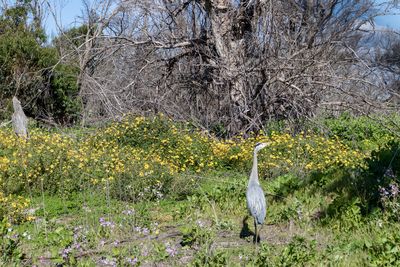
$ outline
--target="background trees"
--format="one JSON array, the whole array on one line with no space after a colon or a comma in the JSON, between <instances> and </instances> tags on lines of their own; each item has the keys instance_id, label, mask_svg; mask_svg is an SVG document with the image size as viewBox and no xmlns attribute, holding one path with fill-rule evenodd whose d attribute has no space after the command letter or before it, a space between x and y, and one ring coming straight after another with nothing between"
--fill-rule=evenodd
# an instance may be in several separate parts
<instances>
[{"instance_id":1,"label":"background trees","mask_svg":"<svg viewBox=\"0 0 400 267\"><path fill-rule=\"evenodd\" d=\"M48 82L41 82L42 90L29 85L31 92L42 92L39 97L27 95L26 99L34 99L43 110L29 112L38 116L47 116L61 122L72 122L79 110L77 104L81 99L82 109L81 118L83 123L119 117L128 112L148 114L162 112L177 119L189 120L204 128L213 130L221 134L231 134L261 129L267 121L284 119L294 123L321 113L336 114L344 110L351 110L358 113L367 113L395 108L394 101L389 101L396 93L393 86L399 74L387 67L393 58L388 47L376 48L376 32L371 21L381 12L373 1L348 1L344 0L324 1L263 1L253 0L231 1L227 0L139 1L99 0L85 3L82 26L62 31L50 46L34 39L39 51L47 51L49 60L42 66L35 64L36 70L55 65L56 67L34 76ZM36 1L28 1L29 4L16 4L34 15L31 6ZM34 19L24 24L26 31L39 23ZM21 86L15 82L11 86L10 92ZM385 34L385 40L393 37L395 33ZM29 30L32 37L39 34ZM51 100L53 105L45 104Z\"/></svg>"},{"instance_id":2,"label":"background trees","mask_svg":"<svg viewBox=\"0 0 400 267\"><path fill-rule=\"evenodd\" d=\"M42 27L42 6L39 5L39 1L18 1L12 6L3 5L0 14L0 88L2 113L3 119L9 117L10 100L14 94L19 97L28 116L51 122L68 123L75 120L78 109L74 99L77 91L76 80L77 71L66 65L58 64L59 56L54 48L46 45L47 38Z\"/></svg>"}]
</instances>

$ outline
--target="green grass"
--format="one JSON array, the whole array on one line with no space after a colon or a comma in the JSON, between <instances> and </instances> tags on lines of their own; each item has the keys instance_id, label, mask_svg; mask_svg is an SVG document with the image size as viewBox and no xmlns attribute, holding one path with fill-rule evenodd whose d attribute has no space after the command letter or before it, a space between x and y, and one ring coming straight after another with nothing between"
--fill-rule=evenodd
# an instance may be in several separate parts
<instances>
[{"instance_id":1,"label":"green grass","mask_svg":"<svg viewBox=\"0 0 400 267\"><path fill-rule=\"evenodd\" d=\"M54 266L54 264L63 264L67 266L110 266L114 263L118 266L127 266L131 263L141 264L162 263L168 266L335 266L350 266L396 264L400 254L397 243L400 237L398 225L385 219L380 211L362 217L357 200L347 205L341 213L330 216L326 211L333 202L333 196L324 194L324 188L298 180L293 176L283 176L276 179L262 182L266 192L268 205L266 222L261 231L262 240L260 245L254 246L250 235L245 235L254 230L251 217L243 224L247 215L245 197L247 175L235 172L219 171L197 178L198 186L191 196L181 200L166 199L155 202L144 202L136 203L114 200L99 192L81 192L64 197L54 196L41 196L33 198L31 207L35 209L37 218L34 222L20 224L14 231L20 233L20 249L23 254L18 264L25 265ZM246 236L240 237L241 232Z\"/></svg>"}]
</instances>

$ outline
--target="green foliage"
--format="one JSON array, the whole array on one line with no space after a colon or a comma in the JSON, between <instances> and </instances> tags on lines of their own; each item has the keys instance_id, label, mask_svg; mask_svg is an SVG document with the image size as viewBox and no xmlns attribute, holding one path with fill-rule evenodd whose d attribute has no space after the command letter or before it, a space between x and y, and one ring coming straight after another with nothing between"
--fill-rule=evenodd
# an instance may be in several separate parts
<instances>
[{"instance_id":1,"label":"green foliage","mask_svg":"<svg viewBox=\"0 0 400 267\"><path fill-rule=\"evenodd\" d=\"M78 47L84 44L86 35L88 30L88 26L87 25L83 25L78 27L73 27L63 32L63 34L57 37L52 41L54 46L59 50L62 49L68 49L66 50L71 51L75 48L73 47ZM72 66L75 63L71 62L70 62Z\"/></svg>"},{"instance_id":2,"label":"green foliage","mask_svg":"<svg viewBox=\"0 0 400 267\"><path fill-rule=\"evenodd\" d=\"M266 243L262 243L260 246L260 248L256 259L255 260L255 265L258 266L263 266L267 267L270 266L274 266L277 264L274 264L273 259L273 251L272 253L273 248L268 244Z\"/></svg>"},{"instance_id":3,"label":"green foliage","mask_svg":"<svg viewBox=\"0 0 400 267\"><path fill-rule=\"evenodd\" d=\"M30 5L30 0L18 3L12 6L7 9L3 10L3 14L1 14L0 21L0 27L1 29L0 34L6 32L21 31L25 31L30 30L31 33L35 35L35 39L36 38L42 42L46 41L45 40L45 35L42 33L44 32L40 27L40 25L35 25L35 23L30 24L29 20L29 16L31 12ZM39 19L37 16L33 19Z\"/></svg>"},{"instance_id":4,"label":"green foliage","mask_svg":"<svg viewBox=\"0 0 400 267\"><path fill-rule=\"evenodd\" d=\"M211 233L208 229L201 225L197 225L193 226L186 226L181 228L182 235L182 239L181 244L183 247L186 246L193 247L195 246L200 247L209 242L211 238Z\"/></svg>"},{"instance_id":5,"label":"green foliage","mask_svg":"<svg viewBox=\"0 0 400 267\"><path fill-rule=\"evenodd\" d=\"M380 187L379 189L380 197L380 201L384 210L386 219L390 221L399 222L400 220L400 205L399 186L397 182L396 181L392 181L389 185L388 187Z\"/></svg>"},{"instance_id":6,"label":"green foliage","mask_svg":"<svg viewBox=\"0 0 400 267\"><path fill-rule=\"evenodd\" d=\"M381 145L387 142L392 134L389 129L384 127L386 125L392 125L391 121L399 121L399 116L377 117L370 118L365 116L352 117L349 113L344 113L337 118L327 118L322 121L327 130L329 135L333 135L337 136L342 140L347 142L353 146L360 147L364 149L368 149L377 148L377 145Z\"/></svg>"},{"instance_id":7,"label":"green foliage","mask_svg":"<svg viewBox=\"0 0 400 267\"><path fill-rule=\"evenodd\" d=\"M166 251L166 245L164 243L160 243L157 242L153 243L153 245L154 254L156 254L153 257L154 260L160 262L158 261L162 261L168 258L169 255L168 254Z\"/></svg>"},{"instance_id":8,"label":"green foliage","mask_svg":"<svg viewBox=\"0 0 400 267\"><path fill-rule=\"evenodd\" d=\"M170 187L168 191L169 193L174 199L179 200L183 200L192 195L195 194L196 190L199 186L198 181L195 180L195 176L189 173L179 173L181 174L176 174L170 182Z\"/></svg>"},{"instance_id":9,"label":"green foliage","mask_svg":"<svg viewBox=\"0 0 400 267\"><path fill-rule=\"evenodd\" d=\"M18 3L5 10L0 16L0 88L1 106L7 106L13 96L16 94L21 101L28 116L35 117L52 116L57 122L64 123L70 123L76 121L80 105L77 97L78 89L76 83L78 72L76 68L75 69L59 63L59 59L55 49L44 45L46 38L45 34L35 10L31 9L30 0L23 3ZM0 118L4 119L8 119L10 114L7 110L6 112L0 113ZM45 92L40 94L37 92ZM29 105L25 106L27 102Z\"/></svg>"},{"instance_id":10,"label":"green foliage","mask_svg":"<svg viewBox=\"0 0 400 267\"><path fill-rule=\"evenodd\" d=\"M221 123L216 123L210 127L210 132L219 138L227 138L229 134L229 132L227 128Z\"/></svg>"},{"instance_id":11,"label":"green foliage","mask_svg":"<svg viewBox=\"0 0 400 267\"><path fill-rule=\"evenodd\" d=\"M281 266L303 266L304 264L314 260L317 256L316 245L316 241L312 240L310 241L303 237L299 236L295 236L290 243L286 246L282 252L281 257Z\"/></svg>"},{"instance_id":12,"label":"green foliage","mask_svg":"<svg viewBox=\"0 0 400 267\"><path fill-rule=\"evenodd\" d=\"M119 175L117 179L113 182L106 184L109 188L110 195L115 198L128 201L134 201L136 202L146 200L156 200L164 198L165 195L174 194L178 192L171 192L171 184L173 180L173 176L169 174L167 169L163 166L158 164L153 164L152 172L148 174L144 177L140 177L139 172L143 165L133 163L131 167L133 172L126 172Z\"/></svg>"},{"instance_id":13,"label":"green foliage","mask_svg":"<svg viewBox=\"0 0 400 267\"><path fill-rule=\"evenodd\" d=\"M302 203L295 198L291 200L293 200L288 203L275 214L274 213L273 219L274 219L279 222L293 220L300 220L302 216Z\"/></svg>"},{"instance_id":14,"label":"green foliage","mask_svg":"<svg viewBox=\"0 0 400 267\"><path fill-rule=\"evenodd\" d=\"M372 151L371 158L368 162L369 169L368 170L373 176L378 177L383 177L390 168L393 173L392 175L396 176L400 171L400 146L399 141L393 141L388 142L385 146L380 147L379 149Z\"/></svg>"},{"instance_id":15,"label":"green foliage","mask_svg":"<svg viewBox=\"0 0 400 267\"><path fill-rule=\"evenodd\" d=\"M24 256L24 255L20 247L21 243L20 236L18 232L10 226L6 219L3 219L0 223L0 254L1 256L0 261L0 265L10 263L16 263L14 264L20 263Z\"/></svg>"},{"instance_id":16,"label":"green foliage","mask_svg":"<svg viewBox=\"0 0 400 267\"><path fill-rule=\"evenodd\" d=\"M60 249L68 247L73 241L73 233L71 230L64 228L66 227L59 226L51 231L45 232L47 231L43 231L40 236L39 236L37 241L41 243L43 246L47 246L52 248L52 250L53 256L57 256L59 253Z\"/></svg>"},{"instance_id":17,"label":"green foliage","mask_svg":"<svg viewBox=\"0 0 400 267\"><path fill-rule=\"evenodd\" d=\"M273 134L275 132L284 132L286 127L285 122L284 120L272 120L274 119L267 121L266 126L265 124L265 129L267 129L267 132L265 132L269 135Z\"/></svg>"},{"instance_id":18,"label":"green foliage","mask_svg":"<svg viewBox=\"0 0 400 267\"><path fill-rule=\"evenodd\" d=\"M20 89L19 95L22 93L22 89L27 89L23 93L22 99L33 97L34 92L32 90L37 89L36 84L43 84L43 77L40 75L33 75L29 78L21 76L28 72L36 72L35 67L37 70L46 66L41 65L39 61L41 60L43 50L40 47L33 36L28 32L11 31L0 34L0 63L2 67L0 71L0 93L3 99L11 98L14 93L16 93L16 89ZM21 75L19 77L15 75Z\"/></svg>"},{"instance_id":19,"label":"green foliage","mask_svg":"<svg viewBox=\"0 0 400 267\"><path fill-rule=\"evenodd\" d=\"M361 174L357 181L357 189L358 195L362 196L367 204L369 205L369 210L379 205L380 200L380 194L379 192L380 188L386 188L394 180L396 180L400 171L400 147L398 141L391 141L387 144L372 152L371 157L367 162L368 169Z\"/></svg>"},{"instance_id":20,"label":"green foliage","mask_svg":"<svg viewBox=\"0 0 400 267\"><path fill-rule=\"evenodd\" d=\"M269 191L274 198L278 200L283 197L289 195L295 191L300 187L302 181L298 178L292 174L287 174L285 175L279 176L268 182L267 186Z\"/></svg>"},{"instance_id":21,"label":"green foliage","mask_svg":"<svg viewBox=\"0 0 400 267\"><path fill-rule=\"evenodd\" d=\"M45 209L43 208L37 209L35 213L38 216L42 216L50 219L59 217L66 214L77 213L80 209L83 203L83 199L77 199L77 193L69 196L65 196L62 198L51 196L46 196L47 201Z\"/></svg>"},{"instance_id":22,"label":"green foliage","mask_svg":"<svg viewBox=\"0 0 400 267\"><path fill-rule=\"evenodd\" d=\"M373 241L365 242L364 249L368 252L369 256L370 264L372 266L397 266L400 261L400 246L399 248L400 237L399 232L383 232L378 238Z\"/></svg>"},{"instance_id":23,"label":"green foliage","mask_svg":"<svg viewBox=\"0 0 400 267\"><path fill-rule=\"evenodd\" d=\"M363 219L361 211L361 203L358 198L350 199L350 200L341 197L337 197L329 207L327 211L329 215L333 216L337 216L336 220L334 220L333 226L338 228L341 231L351 231L358 228L362 225L362 219Z\"/></svg>"},{"instance_id":24,"label":"green foliage","mask_svg":"<svg viewBox=\"0 0 400 267\"><path fill-rule=\"evenodd\" d=\"M206 247L199 251L196 255L194 259L190 264L189 266L198 267L207 266L227 266L228 262L227 256L225 252L212 250L210 248Z\"/></svg>"},{"instance_id":25,"label":"green foliage","mask_svg":"<svg viewBox=\"0 0 400 267\"><path fill-rule=\"evenodd\" d=\"M79 118L81 110L81 106L80 101L78 97L78 93L79 89L77 83L77 77L79 72L78 68L62 64L58 64L54 70L51 76L51 84L53 88L52 102L53 102L52 108L54 116L59 119L57 120L64 124L77 122Z\"/></svg>"},{"instance_id":26,"label":"green foliage","mask_svg":"<svg viewBox=\"0 0 400 267\"><path fill-rule=\"evenodd\" d=\"M220 208L223 210L230 211L235 210L238 206L243 204L242 201L245 194L245 188L246 184L245 184L244 180L234 181L234 183L229 183L214 184L213 188L208 189L210 190L200 191L197 195L201 194L207 198L208 202L218 203Z\"/></svg>"}]
</instances>

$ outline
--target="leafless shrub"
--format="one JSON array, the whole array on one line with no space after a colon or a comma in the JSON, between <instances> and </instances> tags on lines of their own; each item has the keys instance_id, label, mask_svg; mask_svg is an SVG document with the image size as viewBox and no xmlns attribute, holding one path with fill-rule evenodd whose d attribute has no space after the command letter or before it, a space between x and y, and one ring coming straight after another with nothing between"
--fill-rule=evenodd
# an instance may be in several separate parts
<instances>
[{"instance_id":1,"label":"leafless shrub","mask_svg":"<svg viewBox=\"0 0 400 267\"><path fill-rule=\"evenodd\" d=\"M221 127L231 134L261 129L267 120L286 119L294 122L319 113L329 111L334 113L350 109L363 113L386 108L385 99L387 87L373 64L373 50L365 44L373 32L366 27L377 13L373 1L312 1L230 0L128 1L99 0L87 10L85 21L88 27L84 43L76 47L73 52L79 59L81 95L85 104L85 118L88 123L101 119L117 118L128 112L141 113L153 113L162 112L179 119L190 120L208 129Z\"/></svg>"}]
</instances>

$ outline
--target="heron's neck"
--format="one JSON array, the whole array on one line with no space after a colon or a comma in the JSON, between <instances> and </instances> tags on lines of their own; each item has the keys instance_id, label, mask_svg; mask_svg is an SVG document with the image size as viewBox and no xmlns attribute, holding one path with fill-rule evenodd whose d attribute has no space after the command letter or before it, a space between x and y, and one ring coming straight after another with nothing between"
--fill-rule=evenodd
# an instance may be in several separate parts
<instances>
[{"instance_id":1,"label":"heron's neck","mask_svg":"<svg viewBox=\"0 0 400 267\"><path fill-rule=\"evenodd\" d=\"M254 151L253 160L253 164L250 176L249 183L249 184L253 182L257 184L259 184L258 175L258 168L257 153L258 152Z\"/></svg>"}]
</instances>

